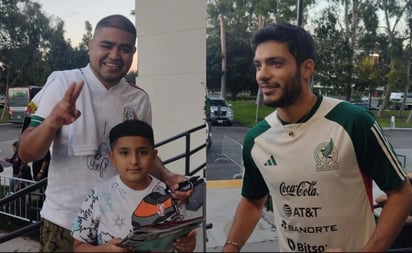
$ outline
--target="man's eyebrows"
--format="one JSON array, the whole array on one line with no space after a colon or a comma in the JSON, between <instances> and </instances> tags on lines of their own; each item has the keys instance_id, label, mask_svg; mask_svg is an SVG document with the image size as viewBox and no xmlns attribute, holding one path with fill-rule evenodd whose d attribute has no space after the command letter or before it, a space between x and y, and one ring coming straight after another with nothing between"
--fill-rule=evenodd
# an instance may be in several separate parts
<instances>
[{"instance_id":1,"label":"man's eyebrows","mask_svg":"<svg viewBox=\"0 0 412 253\"><path fill-rule=\"evenodd\" d=\"M269 56L271 57L266 57L262 59L253 59L253 62L265 62L270 61L283 59L283 57L275 56Z\"/></svg>"},{"instance_id":2,"label":"man's eyebrows","mask_svg":"<svg viewBox=\"0 0 412 253\"><path fill-rule=\"evenodd\" d=\"M118 44L112 41L103 40L98 43L108 45L114 46L117 45L121 47L133 48L134 46L130 44L121 44L123 43Z\"/></svg>"}]
</instances>

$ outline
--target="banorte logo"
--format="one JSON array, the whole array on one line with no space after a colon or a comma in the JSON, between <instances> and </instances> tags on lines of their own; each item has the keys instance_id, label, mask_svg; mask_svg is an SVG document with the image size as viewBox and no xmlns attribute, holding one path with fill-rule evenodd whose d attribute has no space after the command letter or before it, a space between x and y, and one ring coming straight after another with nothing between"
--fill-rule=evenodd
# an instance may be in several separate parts
<instances>
[{"instance_id":1,"label":"banorte logo","mask_svg":"<svg viewBox=\"0 0 412 253\"><path fill-rule=\"evenodd\" d=\"M303 181L297 184L288 185L284 182L281 183L279 189L281 195L284 196L290 196L297 197L304 196L302 197L311 196L319 196L319 194L317 188L315 187L317 183L316 181Z\"/></svg>"}]
</instances>

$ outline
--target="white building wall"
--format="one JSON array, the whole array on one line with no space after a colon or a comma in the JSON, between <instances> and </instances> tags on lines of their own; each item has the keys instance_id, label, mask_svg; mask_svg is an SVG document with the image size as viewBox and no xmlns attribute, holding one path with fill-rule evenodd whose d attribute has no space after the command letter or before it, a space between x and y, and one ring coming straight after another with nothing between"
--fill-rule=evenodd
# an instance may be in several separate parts
<instances>
[{"instance_id":1,"label":"white building wall","mask_svg":"<svg viewBox=\"0 0 412 253\"><path fill-rule=\"evenodd\" d=\"M149 93L152 105L153 125L156 143L170 138L191 129L205 124L204 106L206 93L206 0L135 0L135 13L138 38L138 73L137 84ZM160 159L165 160L185 153L185 139L183 138L158 148ZM192 171L206 163L206 147L190 157L190 170ZM205 143L206 139L206 129L204 128L190 136L190 150ZM206 241L205 224L198 229L197 242L195 252L203 252L206 248ZM165 166L169 169L184 175L185 158ZM199 216L199 212L206 217L206 195L205 184L203 190L199 192L203 197L203 207L196 212L192 212L192 216ZM186 218L191 217L190 212L186 211ZM204 176L204 171L200 171L197 175Z\"/></svg>"},{"instance_id":2,"label":"white building wall","mask_svg":"<svg viewBox=\"0 0 412 253\"><path fill-rule=\"evenodd\" d=\"M206 91L206 0L135 0L135 14L138 37L138 73L137 84L149 93L151 100L153 113L153 125L156 142L162 141L195 127L205 124L204 104ZM159 156L164 160L184 152L186 143L182 139L174 144L159 148ZM206 131L204 128L191 137L191 147L197 147L206 141ZM191 158L191 171L206 161L206 150L202 150ZM184 175L184 158L180 161L166 166L170 169Z\"/></svg>"}]
</instances>

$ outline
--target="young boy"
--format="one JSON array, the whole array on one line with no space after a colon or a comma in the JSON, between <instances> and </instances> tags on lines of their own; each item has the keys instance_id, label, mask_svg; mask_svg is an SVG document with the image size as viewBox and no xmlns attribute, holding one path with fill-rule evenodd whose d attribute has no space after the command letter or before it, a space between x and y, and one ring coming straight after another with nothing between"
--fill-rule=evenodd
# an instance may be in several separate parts
<instances>
[{"instance_id":1,"label":"young boy","mask_svg":"<svg viewBox=\"0 0 412 253\"><path fill-rule=\"evenodd\" d=\"M145 122L138 120L129 120L121 123L112 128L109 134L110 147L109 156L113 165L118 171L118 175L106 181L95 186L82 204L80 212L74 223L72 231L74 240L74 251L107 252L120 252L127 251L128 249L119 247L118 244L133 230L131 217L133 212L142 199L148 194L152 192L164 192L165 184L156 178L153 177L149 174L158 152L154 147L154 139L152 127ZM196 243L196 233L193 229L187 236L176 241L175 246L178 251L193 251Z\"/></svg>"}]
</instances>

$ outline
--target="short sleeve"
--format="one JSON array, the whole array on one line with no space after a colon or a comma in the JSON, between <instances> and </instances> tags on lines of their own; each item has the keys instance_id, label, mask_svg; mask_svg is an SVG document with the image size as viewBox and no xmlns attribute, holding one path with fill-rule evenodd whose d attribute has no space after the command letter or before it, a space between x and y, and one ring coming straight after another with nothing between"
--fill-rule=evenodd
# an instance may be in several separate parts
<instances>
[{"instance_id":1,"label":"short sleeve","mask_svg":"<svg viewBox=\"0 0 412 253\"><path fill-rule=\"evenodd\" d=\"M79 215L75 218L72 230L72 234L73 238L77 239L77 240L85 242L96 245L97 243L97 229L98 227L100 214L99 213L98 203L99 201L97 196L95 190L92 190L87 196L85 200L82 204L80 210Z\"/></svg>"}]
</instances>

